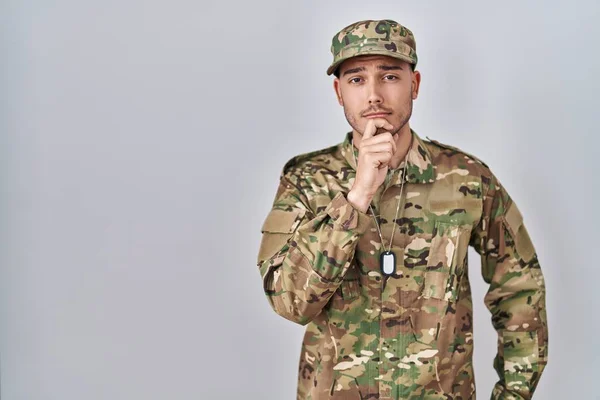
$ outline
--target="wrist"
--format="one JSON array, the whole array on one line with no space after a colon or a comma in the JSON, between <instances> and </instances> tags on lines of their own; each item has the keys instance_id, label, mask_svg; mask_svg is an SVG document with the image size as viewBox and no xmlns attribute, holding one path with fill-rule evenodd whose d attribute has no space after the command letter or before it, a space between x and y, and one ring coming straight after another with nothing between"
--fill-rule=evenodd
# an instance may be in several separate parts
<instances>
[{"instance_id":1,"label":"wrist","mask_svg":"<svg viewBox=\"0 0 600 400\"><path fill-rule=\"evenodd\" d=\"M372 200L372 196L368 195L367 193L363 192L358 189L352 188L347 195L347 199L350 204L361 212L366 213Z\"/></svg>"}]
</instances>

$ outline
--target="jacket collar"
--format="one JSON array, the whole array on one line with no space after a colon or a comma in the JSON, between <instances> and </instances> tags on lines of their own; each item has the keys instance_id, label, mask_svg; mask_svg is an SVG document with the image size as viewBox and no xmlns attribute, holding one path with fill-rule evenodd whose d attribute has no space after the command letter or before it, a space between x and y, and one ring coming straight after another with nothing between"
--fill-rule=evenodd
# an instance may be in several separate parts
<instances>
[{"instance_id":1,"label":"jacket collar","mask_svg":"<svg viewBox=\"0 0 600 400\"><path fill-rule=\"evenodd\" d=\"M419 137L412 127L410 131L412 136L411 144L409 148L407 163L407 177L406 182L413 183L431 183L435 182L435 171L430 152L424 141ZM347 132L342 145L342 154L352 169L356 169L353 153L358 159L358 151L352 142L352 132ZM404 166L404 159L396 169L392 169L392 179L389 183L395 185L401 185L401 176L400 172Z\"/></svg>"}]
</instances>

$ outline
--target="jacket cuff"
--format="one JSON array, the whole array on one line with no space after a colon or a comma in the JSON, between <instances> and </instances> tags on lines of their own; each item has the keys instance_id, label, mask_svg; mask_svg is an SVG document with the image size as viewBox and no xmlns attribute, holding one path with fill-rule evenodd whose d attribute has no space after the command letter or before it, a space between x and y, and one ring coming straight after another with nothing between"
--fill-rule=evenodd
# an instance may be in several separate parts
<instances>
[{"instance_id":1,"label":"jacket cuff","mask_svg":"<svg viewBox=\"0 0 600 400\"><path fill-rule=\"evenodd\" d=\"M350 203L348 201L343 192L338 192L331 201L326 208L325 211L332 219L335 227L345 231L352 230L357 233L360 234L364 233L371 224L371 216L357 209Z\"/></svg>"},{"instance_id":2,"label":"jacket cuff","mask_svg":"<svg viewBox=\"0 0 600 400\"><path fill-rule=\"evenodd\" d=\"M508 390L502 386L498 383L496 383L492 391L491 400L530 400L530 397L526 398L517 393Z\"/></svg>"}]
</instances>

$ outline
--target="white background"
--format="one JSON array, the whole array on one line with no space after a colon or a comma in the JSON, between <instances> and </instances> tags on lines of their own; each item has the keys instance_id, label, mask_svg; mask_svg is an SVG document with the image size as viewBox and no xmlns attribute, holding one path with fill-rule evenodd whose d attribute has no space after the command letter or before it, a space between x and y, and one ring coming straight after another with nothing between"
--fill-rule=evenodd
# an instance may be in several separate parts
<instances>
[{"instance_id":1,"label":"white background","mask_svg":"<svg viewBox=\"0 0 600 400\"><path fill-rule=\"evenodd\" d=\"M349 128L325 70L331 61L330 46L333 33L356 20L391 18L409 27L416 36L422 84L410 124L417 133L461 148L487 162L521 209L546 277L550 344L550 358L535 399L600 399L597 393L599 320L598 209L593 198L598 192L598 122L600 6L596 1L413 2L383 1L269 1L206 3L190 1L65 1L3 0L0 4L0 188L0 358L2 399L295 399L298 357L304 328L275 315L264 298L256 261L261 225L271 205L282 166L291 156L339 143ZM482 299L486 289L476 252L469 250L475 317L475 362L478 396L487 399L497 378L492 367L496 337Z\"/></svg>"}]
</instances>

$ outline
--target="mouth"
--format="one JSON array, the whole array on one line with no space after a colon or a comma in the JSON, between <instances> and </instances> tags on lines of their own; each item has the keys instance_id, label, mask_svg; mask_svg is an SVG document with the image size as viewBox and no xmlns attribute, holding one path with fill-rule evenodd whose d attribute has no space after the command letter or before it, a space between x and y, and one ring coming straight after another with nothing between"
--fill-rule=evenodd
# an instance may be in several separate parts
<instances>
[{"instance_id":1,"label":"mouth","mask_svg":"<svg viewBox=\"0 0 600 400\"><path fill-rule=\"evenodd\" d=\"M388 112L378 112L376 113L372 113L366 114L362 117L369 118L382 118L386 116L392 114Z\"/></svg>"}]
</instances>

